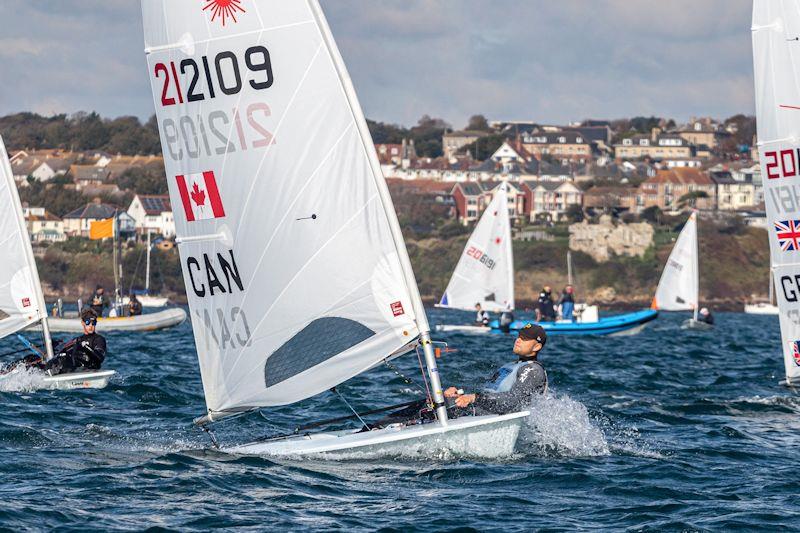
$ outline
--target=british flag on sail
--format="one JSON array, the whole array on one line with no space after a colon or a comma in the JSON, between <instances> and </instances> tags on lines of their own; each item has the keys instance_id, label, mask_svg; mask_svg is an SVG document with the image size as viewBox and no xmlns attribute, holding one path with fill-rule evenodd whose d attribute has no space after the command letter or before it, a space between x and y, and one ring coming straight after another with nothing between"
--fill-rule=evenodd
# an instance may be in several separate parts
<instances>
[{"instance_id":1,"label":"british flag on sail","mask_svg":"<svg viewBox=\"0 0 800 533\"><path fill-rule=\"evenodd\" d=\"M800 366L800 341L794 341L792 343L793 357L794 361L797 366Z\"/></svg>"},{"instance_id":2,"label":"british flag on sail","mask_svg":"<svg viewBox=\"0 0 800 533\"><path fill-rule=\"evenodd\" d=\"M776 221L774 224L779 245L782 251L796 251L800 250L800 220L789 220L785 221Z\"/></svg>"}]
</instances>

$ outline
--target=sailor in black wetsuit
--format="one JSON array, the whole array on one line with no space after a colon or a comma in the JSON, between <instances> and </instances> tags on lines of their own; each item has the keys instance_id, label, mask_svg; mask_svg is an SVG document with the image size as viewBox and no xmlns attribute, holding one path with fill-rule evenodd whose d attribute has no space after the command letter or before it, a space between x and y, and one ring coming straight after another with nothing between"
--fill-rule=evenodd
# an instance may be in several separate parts
<instances>
[{"instance_id":1,"label":"sailor in black wetsuit","mask_svg":"<svg viewBox=\"0 0 800 533\"><path fill-rule=\"evenodd\" d=\"M81 314L81 318L84 334L74 339L62 347L59 352L49 361L43 365L43 369L50 375L54 375L91 370L99 370L106 356L107 347L105 339L95 332L98 317L94 310L86 309Z\"/></svg>"},{"instance_id":2,"label":"sailor in black wetsuit","mask_svg":"<svg viewBox=\"0 0 800 533\"><path fill-rule=\"evenodd\" d=\"M451 418L468 415L506 414L529 409L533 394L544 394L547 389L547 377L545 369L537 360L538 354L546 343L546 333L540 325L528 324L520 331L513 350L520 360L502 366L488 381L481 392L474 394L464 394L453 386L443 392L448 404L448 413ZM375 428L397 423L414 424L429 422L436 419L435 412L425 399L410 404L369 426Z\"/></svg>"},{"instance_id":3,"label":"sailor in black wetsuit","mask_svg":"<svg viewBox=\"0 0 800 533\"><path fill-rule=\"evenodd\" d=\"M705 323L709 325L714 325L714 318L709 309L704 307L699 311L698 320Z\"/></svg>"},{"instance_id":4,"label":"sailor in black wetsuit","mask_svg":"<svg viewBox=\"0 0 800 533\"><path fill-rule=\"evenodd\" d=\"M50 376L90 370L99 370L106 356L107 348L105 339L96 333L97 315L92 309L88 308L81 313L81 318L84 334L58 347L58 351L50 361L44 362L41 355L30 355L6 367L3 373L7 373L20 365L24 365L28 368L35 368L46 371Z\"/></svg>"},{"instance_id":5,"label":"sailor in black wetsuit","mask_svg":"<svg viewBox=\"0 0 800 533\"><path fill-rule=\"evenodd\" d=\"M452 414L456 417L465 414L506 414L528 409L533 395L546 393L547 387L547 376L544 367L538 360L538 354L546 343L547 335L542 327L534 324L527 324L520 332L514 344L514 352L520 359L516 362L506 364L499 369L485 385L482 391L474 394L462 394L454 387L448 388L444 393L445 398L454 400L457 410Z\"/></svg>"}]
</instances>

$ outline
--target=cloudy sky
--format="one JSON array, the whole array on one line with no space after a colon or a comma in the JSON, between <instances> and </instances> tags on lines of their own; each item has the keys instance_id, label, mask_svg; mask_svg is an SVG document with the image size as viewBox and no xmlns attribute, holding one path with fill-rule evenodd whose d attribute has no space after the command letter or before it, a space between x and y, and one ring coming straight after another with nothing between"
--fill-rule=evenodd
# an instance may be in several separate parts
<instances>
[{"instance_id":1,"label":"cloudy sky","mask_svg":"<svg viewBox=\"0 0 800 533\"><path fill-rule=\"evenodd\" d=\"M443 117L459 128L471 114L482 113L491 119L520 119L552 122L655 114L683 120L695 115L725 117L739 112L754 113L750 30L750 0L321 0L368 117L389 122L412 124L423 114ZM0 114L29 110L45 114L95 110L105 116L136 115L145 118L154 112L146 74L138 0L2 0L0 15Z\"/></svg>"}]
</instances>

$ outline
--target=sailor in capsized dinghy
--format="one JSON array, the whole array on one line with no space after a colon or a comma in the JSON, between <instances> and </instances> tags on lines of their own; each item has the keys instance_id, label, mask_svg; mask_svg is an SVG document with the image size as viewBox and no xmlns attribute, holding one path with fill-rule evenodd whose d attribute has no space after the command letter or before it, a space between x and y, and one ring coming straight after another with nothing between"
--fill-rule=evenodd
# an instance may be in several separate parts
<instances>
[{"instance_id":1,"label":"sailor in capsized dinghy","mask_svg":"<svg viewBox=\"0 0 800 533\"><path fill-rule=\"evenodd\" d=\"M59 347L57 353L50 361L44 362L40 355L31 355L11 365L8 370L15 368L22 364L28 367L42 370L51 375L65 374L90 370L99 370L105 359L107 350L106 339L95 332L98 316L90 307L81 312L81 318L84 334Z\"/></svg>"}]
</instances>

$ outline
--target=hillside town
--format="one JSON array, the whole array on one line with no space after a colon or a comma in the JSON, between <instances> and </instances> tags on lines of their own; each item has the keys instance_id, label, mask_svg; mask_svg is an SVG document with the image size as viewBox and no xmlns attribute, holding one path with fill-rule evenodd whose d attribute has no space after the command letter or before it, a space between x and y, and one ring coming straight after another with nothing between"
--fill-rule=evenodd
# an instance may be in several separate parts
<instances>
[{"instance_id":1,"label":"hillside town","mask_svg":"<svg viewBox=\"0 0 800 533\"><path fill-rule=\"evenodd\" d=\"M763 225L764 200L754 138L754 119L739 115L723 122L708 118L695 118L680 126L667 119L589 120L562 126L516 121L490 123L478 114L471 119L467 130L454 130L440 120L427 136L424 154L419 154L412 130L395 131L393 137L411 132L398 143L382 142L375 147L393 195L415 198L425 209L436 211L446 223L448 219L466 226L475 223L500 183L508 183L512 219L519 238L527 227L587 220L597 222L603 213L621 222L636 222L644 213L677 212L688 208L741 215L750 225ZM43 204L26 203L25 214L33 243L48 243L87 237L92 222L118 215L121 226L132 228L139 237L149 233L171 240L176 232L160 154L114 154L99 150L75 151L63 148L34 149L12 145L11 166L23 200L39 198ZM378 129L387 126L372 122L375 138L385 137ZM58 200L58 205L44 205L48 198ZM154 181L158 194L151 194ZM149 187L141 186L147 176ZM398 206L402 218L404 204Z\"/></svg>"},{"instance_id":2,"label":"hillside town","mask_svg":"<svg viewBox=\"0 0 800 533\"><path fill-rule=\"evenodd\" d=\"M384 173L396 189L404 187L434 196L439 203L452 205L452 216L466 226L477 220L500 183L507 182L510 187L509 203L513 206L512 218L517 227L579 220L604 213L630 221L646 211L678 212L687 208L735 213L744 217L750 224L763 225L764 198L754 139L742 143L738 123L731 121L726 124L704 117L678 127L671 121L655 121L648 134L616 129L611 121L590 120L565 126L552 126L518 122L494 123L485 131L468 130L447 132L442 139L443 155L436 158L417 156L413 141L376 146ZM482 141L498 144L485 160L474 159L473 152Z\"/></svg>"}]
</instances>

